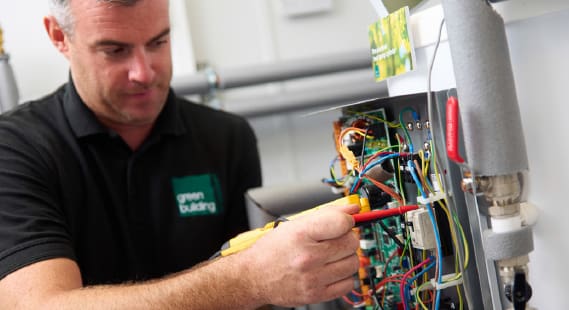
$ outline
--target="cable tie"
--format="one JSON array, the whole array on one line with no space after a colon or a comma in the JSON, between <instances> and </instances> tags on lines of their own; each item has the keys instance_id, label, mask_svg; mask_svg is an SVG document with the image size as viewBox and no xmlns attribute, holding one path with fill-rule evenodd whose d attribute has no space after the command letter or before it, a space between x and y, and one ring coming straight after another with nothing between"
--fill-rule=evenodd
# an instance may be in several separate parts
<instances>
[{"instance_id":1,"label":"cable tie","mask_svg":"<svg viewBox=\"0 0 569 310\"><path fill-rule=\"evenodd\" d=\"M445 282L445 279L451 279L457 277L456 273L452 273L452 274L443 275L443 282L441 283L436 283L438 282L434 279L430 279L430 280L432 287L436 288L436 290L441 290L445 289L449 287L453 287L459 285L463 283L463 279L464 278L460 277L457 279L450 281Z\"/></svg>"},{"instance_id":2,"label":"cable tie","mask_svg":"<svg viewBox=\"0 0 569 310\"><path fill-rule=\"evenodd\" d=\"M417 202L422 205L426 205L438 201L446 199L446 194L445 194L441 192L438 192L434 194L432 193L429 194L429 197L425 198L421 196L418 196L417 198Z\"/></svg>"}]
</instances>

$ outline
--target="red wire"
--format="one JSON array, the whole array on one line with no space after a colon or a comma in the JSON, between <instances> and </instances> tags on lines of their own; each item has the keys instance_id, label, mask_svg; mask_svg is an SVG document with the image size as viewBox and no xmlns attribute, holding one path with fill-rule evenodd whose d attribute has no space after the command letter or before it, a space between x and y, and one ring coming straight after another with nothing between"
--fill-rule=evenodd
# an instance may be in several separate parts
<instances>
[{"instance_id":1,"label":"red wire","mask_svg":"<svg viewBox=\"0 0 569 310\"><path fill-rule=\"evenodd\" d=\"M431 262L431 261L430 257L429 257L417 265L412 268L404 274L401 280L400 285L400 293L401 299L404 305L404 309L408 309L407 304L405 301L405 295L404 290L406 282L406 279L418 269L427 264Z\"/></svg>"},{"instance_id":2,"label":"red wire","mask_svg":"<svg viewBox=\"0 0 569 310\"><path fill-rule=\"evenodd\" d=\"M363 177L367 179L371 182L376 186L395 199L400 203L398 204L404 204L403 200L400 195L397 194L392 188L387 185L377 181L365 174L364 175ZM358 183L356 189L360 184ZM361 181L361 177L359 181L360 183Z\"/></svg>"},{"instance_id":3,"label":"red wire","mask_svg":"<svg viewBox=\"0 0 569 310\"><path fill-rule=\"evenodd\" d=\"M343 300L347 303L353 306L360 304L355 302L354 302L350 300L347 296L342 296Z\"/></svg>"}]
</instances>

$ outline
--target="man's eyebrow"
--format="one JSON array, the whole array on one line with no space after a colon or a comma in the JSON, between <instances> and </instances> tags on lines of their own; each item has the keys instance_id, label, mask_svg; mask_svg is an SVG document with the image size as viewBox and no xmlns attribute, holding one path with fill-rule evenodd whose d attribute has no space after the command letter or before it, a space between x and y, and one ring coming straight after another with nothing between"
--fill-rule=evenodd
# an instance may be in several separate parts
<instances>
[{"instance_id":1,"label":"man's eyebrow","mask_svg":"<svg viewBox=\"0 0 569 310\"><path fill-rule=\"evenodd\" d=\"M154 37L147 42L150 43L151 43L160 39L161 39L166 36L170 34L170 28L167 28L159 34Z\"/></svg>"},{"instance_id":2,"label":"man's eyebrow","mask_svg":"<svg viewBox=\"0 0 569 310\"><path fill-rule=\"evenodd\" d=\"M132 45L132 44L114 40L107 39L103 39L103 40L96 41L94 45L97 46L116 46L127 47ZM170 28L168 28L163 31L149 40L147 44L154 42L170 34Z\"/></svg>"}]
</instances>

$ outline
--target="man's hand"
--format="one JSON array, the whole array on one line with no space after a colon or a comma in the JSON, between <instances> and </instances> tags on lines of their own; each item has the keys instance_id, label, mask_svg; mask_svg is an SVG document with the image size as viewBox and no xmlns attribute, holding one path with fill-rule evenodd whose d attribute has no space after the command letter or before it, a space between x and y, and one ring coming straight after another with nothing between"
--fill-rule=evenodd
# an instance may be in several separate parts
<instances>
[{"instance_id":1,"label":"man's hand","mask_svg":"<svg viewBox=\"0 0 569 310\"><path fill-rule=\"evenodd\" d=\"M355 220L349 215L358 212L359 207L354 205L323 209L291 221L281 223L278 227L261 238L249 249L239 254L245 256L250 260L252 284L267 303L282 306L293 306L330 300L339 297L353 289L353 275L357 270L359 265L356 251L359 245L358 238L352 230Z\"/></svg>"}]
</instances>

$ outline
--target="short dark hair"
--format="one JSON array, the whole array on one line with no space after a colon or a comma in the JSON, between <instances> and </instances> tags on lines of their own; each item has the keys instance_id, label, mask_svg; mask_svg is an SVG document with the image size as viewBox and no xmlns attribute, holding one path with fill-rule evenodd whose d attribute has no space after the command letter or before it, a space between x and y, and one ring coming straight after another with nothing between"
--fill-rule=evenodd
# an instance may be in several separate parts
<instances>
[{"instance_id":1,"label":"short dark hair","mask_svg":"<svg viewBox=\"0 0 569 310\"><path fill-rule=\"evenodd\" d=\"M66 34L71 35L73 31L74 19L71 13L70 6L71 0L48 0L51 13L54 17L58 23L61 28ZM113 5L113 4L129 6L136 4L140 0L91 0L94 1L101 2L105 2Z\"/></svg>"}]
</instances>

